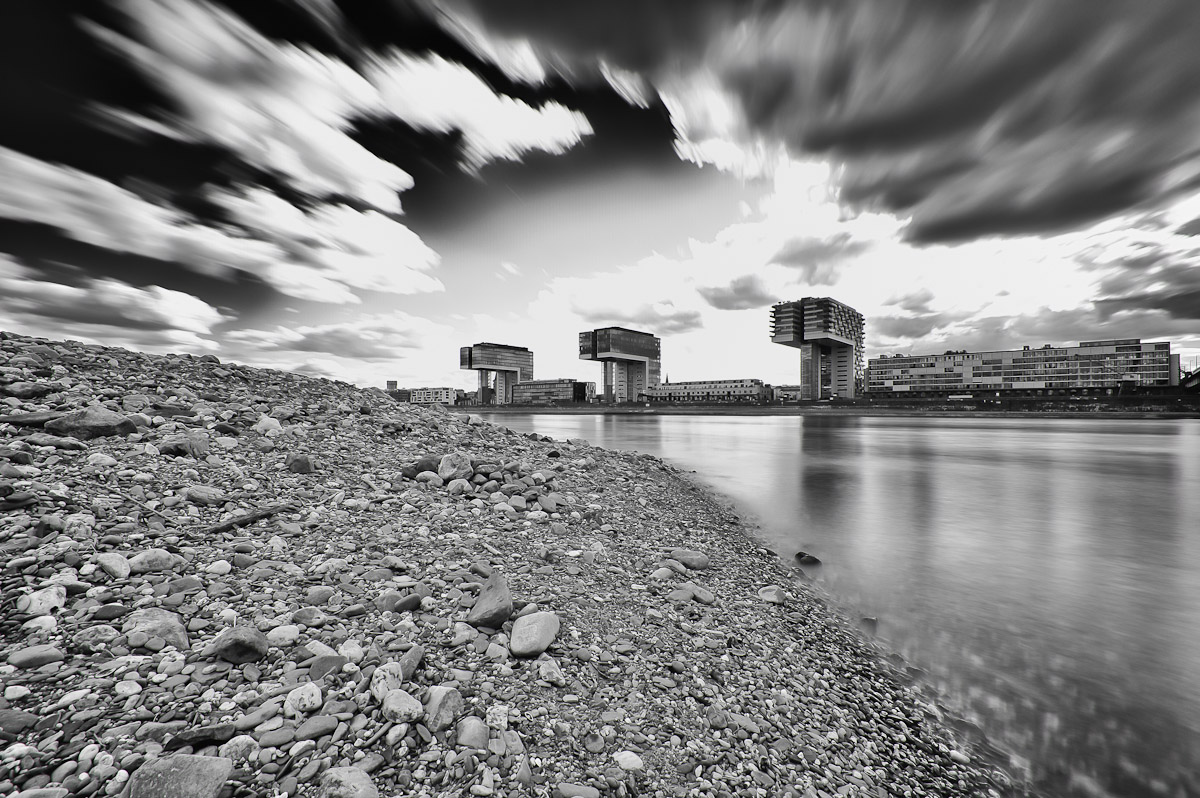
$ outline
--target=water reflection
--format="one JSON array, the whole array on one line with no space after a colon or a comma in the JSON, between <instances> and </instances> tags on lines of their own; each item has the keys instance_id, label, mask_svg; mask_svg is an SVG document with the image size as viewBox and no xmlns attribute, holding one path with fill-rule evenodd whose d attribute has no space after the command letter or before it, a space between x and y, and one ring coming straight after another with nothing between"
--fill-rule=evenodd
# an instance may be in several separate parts
<instances>
[{"instance_id":1,"label":"water reflection","mask_svg":"<svg viewBox=\"0 0 1200 798\"><path fill-rule=\"evenodd\" d=\"M813 571L828 593L852 612L878 617L878 633L952 697L966 716L1027 761L1035 784L1049 795L1200 796L1200 547L1200 422L944 418L505 415L496 419L514 428L662 455L691 470L759 518L769 542L786 556L802 548L826 563Z\"/></svg>"}]
</instances>

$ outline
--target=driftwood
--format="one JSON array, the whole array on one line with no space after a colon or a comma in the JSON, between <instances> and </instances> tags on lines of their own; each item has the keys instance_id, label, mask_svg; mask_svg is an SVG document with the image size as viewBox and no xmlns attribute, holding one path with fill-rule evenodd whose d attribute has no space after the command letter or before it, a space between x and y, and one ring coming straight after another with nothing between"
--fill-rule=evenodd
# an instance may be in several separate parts
<instances>
[{"instance_id":1,"label":"driftwood","mask_svg":"<svg viewBox=\"0 0 1200 798\"><path fill-rule=\"evenodd\" d=\"M239 526L250 524L269 517L275 514L295 508L292 503L282 503L255 510L246 514L237 516L207 528L203 530L203 534L213 534L225 532Z\"/></svg>"}]
</instances>

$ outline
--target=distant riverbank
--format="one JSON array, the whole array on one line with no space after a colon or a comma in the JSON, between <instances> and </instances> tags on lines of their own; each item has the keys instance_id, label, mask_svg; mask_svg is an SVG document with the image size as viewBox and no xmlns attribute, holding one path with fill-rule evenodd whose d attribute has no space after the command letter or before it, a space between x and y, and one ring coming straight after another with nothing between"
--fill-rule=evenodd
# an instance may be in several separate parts
<instances>
[{"instance_id":1,"label":"distant riverbank","mask_svg":"<svg viewBox=\"0 0 1200 798\"><path fill-rule=\"evenodd\" d=\"M752 406L722 405L662 406L620 406L583 404L568 406L537 406L521 405L485 406L450 406L448 410L461 413L595 415L712 415L735 416L805 416L958 417L1112 418L1117 419L1148 418L1200 418L1200 408L1166 411L1126 410L1102 409L1091 405L1074 410L993 410L929 408L895 408L872 406L843 406L829 404Z\"/></svg>"}]
</instances>

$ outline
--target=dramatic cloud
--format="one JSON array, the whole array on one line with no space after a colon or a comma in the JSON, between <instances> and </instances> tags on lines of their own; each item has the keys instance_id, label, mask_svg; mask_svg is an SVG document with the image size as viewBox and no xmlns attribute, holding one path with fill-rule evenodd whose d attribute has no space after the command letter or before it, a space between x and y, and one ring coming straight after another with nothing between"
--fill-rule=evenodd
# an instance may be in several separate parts
<instances>
[{"instance_id":1,"label":"dramatic cloud","mask_svg":"<svg viewBox=\"0 0 1200 798\"><path fill-rule=\"evenodd\" d=\"M4 255L0 255L0 318L21 324L23 328L55 337L72 336L92 341L122 340L136 346L160 350L164 348L212 350L216 345L208 338L214 326L227 320L221 312L193 296L157 286L137 287L109 278L82 278L76 286L46 281L39 274Z\"/></svg>"},{"instance_id":2,"label":"dramatic cloud","mask_svg":"<svg viewBox=\"0 0 1200 798\"><path fill-rule=\"evenodd\" d=\"M1200 5L1184 0L1135 7L1119 0L1088 0L939 3L912 0L883 3L806 3L670 0L652 3L624 0L584 8L545 0L515 0L501 4L470 0L444 0L455 13L472 15L503 35L529 38L545 62L557 58L580 64L604 63L645 74L663 94L681 99L724 93L736 113L714 117L696 108L686 139L784 143L793 152L827 152L846 163L842 201L878 204L912 216L906 235L917 241L951 240L989 234L1060 230L1196 189L1200 181L1200 155L1193 138L1200 121L1200 50L1193 45L1200 30Z\"/></svg>"},{"instance_id":3,"label":"dramatic cloud","mask_svg":"<svg viewBox=\"0 0 1200 798\"><path fill-rule=\"evenodd\" d=\"M495 159L518 160L522 154L534 149L560 154L578 143L593 130L584 115L551 101L537 108L510 97L498 95L478 76L465 67L436 56L418 57L396 52L375 62L367 73L367 78L379 89L381 109L417 129L440 132L459 131L463 134L464 156L469 167L475 169Z\"/></svg>"},{"instance_id":4,"label":"dramatic cloud","mask_svg":"<svg viewBox=\"0 0 1200 798\"><path fill-rule=\"evenodd\" d=\"M799 238L789 241L772 257L771 262L797 269L800 273L799 282L810 285L831 285L837 282L839 274L839 267L844 261L870 248L866 242L853 240L848 233L839 233L827 239Z\"/></svg>"},{"instance_id":5,"label":"dramatic cloud","mask_svg":"<svg viewBox=\"0 0 1200 798\"><path fill-rule=\"evenodd\" d=\"M924 338L937 329L942 328L952 321L957 319L949 314L933 313L925 313L912 316L888 316L872 317L868 319L867 324L872 336L883 336L887 338L916 339Z\"/></svg>"},{"instance_id":6,"label":"dramatic cloud","mask_svg":"<svg viewBox=\"0 0 1200 798\"><path fill-rule=\"evenodd\" d=\"M743 275L731 281L727 286L701 287L697 290L705 300L715 308L723 310L740 310L764 307L779 301L778 295L768 289L758 275Z\"/></svg>"},{"instance_id":7,"label":"dramatic cloud","mask_svg":"<svg viewBox=\"0 0 1200 798\"><path fill-rule=\"evenodd\" d=\"M889 301L884 304L897 306L904 310L914 313L930 313L929 303L933 300L934 296L933 292L928 288L923 288L919 290Z\"/></svg>"},{"instance_id":8,"label":"dramatic cloud","mask_svg":"<svg viewBox=\"0 0 1200 798\"><path fill-rule=\"evenodd\" d=\"M279 326L271 330L244 329L227 333L227 339L238 347L250 347L257 352L317 353L370 361L394 360L409 352L422 348L427 341L448 334L448 328L430 321L401 312L361 317L342 322L308 326L289 327Z\"/></svg>"},{"instance_id":9,"label":"dramatic cloud","mask_svg":"<svg viewBox=\"0 0 1200 798\"><path fill-rule=\"evenodd\" d=\"M381 106L377 90L343 61L293 45L270 41L237 16L214 5L188 0L124 0L123 4L137 28L137 41L95 27L93 32L126 56L179 105L179 115L158 120L181 138L218 143L239 154L247 162L275 172L297 188L313 195L345 195L363 199L384 210L399 212L398 193L412 187L412 179L404 170L370 152L347 134L352 118Z\"/></svg>"}]
</instances>

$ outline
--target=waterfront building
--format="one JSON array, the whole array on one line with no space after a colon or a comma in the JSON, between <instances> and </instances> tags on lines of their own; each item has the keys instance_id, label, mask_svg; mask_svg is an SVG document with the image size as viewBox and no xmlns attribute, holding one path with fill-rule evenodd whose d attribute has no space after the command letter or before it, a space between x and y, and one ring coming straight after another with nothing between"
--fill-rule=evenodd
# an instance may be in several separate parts
<instances>
[{"instance_id":1,"label":"waterfront building","mask_svg":"<svg viewBox=\"0 0 1200 798\"><path fill-rule=\"evenodd\" d=\"M848 305L827 297L806 297L796 301L778 303L772 307L771 342L798 348L801 356L800 379L800 399L816 400L834 397L853 398L860 392L863 378L864 317Z\"/></svg>"},{"instance_id":2,"label":"waterfront building","mask_svg":"<svg viewBox=\"0 0 1200 798\"><path fill-rule=\"evenodd\" d=\"M772 397L775 401L788 402L795 402L800 400L802 390L800 385L780 385L773 388Z\"/></svg>"},{"instance_id":3,"label":"waterfront building","mask_svg":"<svg viewBox=\"0 0 1200 798\"><path fill-rule=\"evenodd\" d=\"M386 389L388 392L398 390L398 380L388 380L386 383Z\"/></svg>"},{"instance_id":4,"label":"waterfront building","mask_svg":"<svg viewBox=\"0 0 1200 798\"><path fill-rule=\"evenodd\" d=\"M411 390L410 401L415 404L432 404L436 403L448 405L455 405L456 389L449 387L434 387L432 388L416 388Z\"/></svg>"},{"instance_id":5,"label":"waterfront building","mask_svg":"<svg viewBox=\"0 0 1200 798\"><path fill-rule=\"evenodd\" d=\"M596 386L594 382L585 382L572 379L551 379L522 382L513 387L512 403L520 405L552 405L591 402L595 400Z\"/></svg>"},{"instance_id":6,"label":"waterfront building","mask_svg":"<svg viewBox=\"0 0 1200 798\"><path fill-rule=\"evenodd\" d=\"M733 380L722 380L671 382L662 383L659 387L648 389L646 393L648 400L653 403L762 403L770 400L772 395L771 387L758 379L737 379Z\"/></svg>"},{"instance_id":7,"label":"waterfront building","mask_svg":"<svg viewBox=\"0 0 1200 798\"><path fill-rule=\"evenodd\" d=\"M512 402L512 390L516 383L533 380L533 354L528 348L484 342L460 348L460 369L477 370L479 376L478 391L480 404L508 404Z\"/></svg>"},{"instance_id":8,"label":"waterfront building","mask_svg":"<svg viewBox=\"0 0 1200 798\"><path fill-rule=\"evenodd\" d=\"M603 371L601 400L607 403L644 401L648 390L660 386L661 362L661 340L654 335L619 327L607 327L579 333L579 359L601 362Z\"/></svg>"},{"instance_id":9,"label":"waterfront building","mask_svg":"<svg viewBox=\"0 0 1200 798\"><path fill-rule=\"evenodd\" d=\"M951 351L938 355L897 355L870 359L868 366L867 389L870 394L939 395L994 395L998 392L1021 391L1044 395L1052 391L1073 392L1107 392L1124 387L1166 387L1179 385L1179 355L1171 355L1169 342L1143 342L1136 338L1081 342L1075 347L1056 347L1048 343L1040 348L979 352Z\"/></svg>"},{"instance_id":10,"label":"waterfront building","mask_svg":"<svg viewBox=\"0 0 1200 798\"><path fill-rule=\"evenodd\" d=\"M386 392L394 399L400 402L410 402L412 391L409 389L391 388Z\"/></svg>"}]
</instances>

